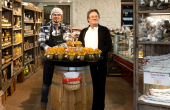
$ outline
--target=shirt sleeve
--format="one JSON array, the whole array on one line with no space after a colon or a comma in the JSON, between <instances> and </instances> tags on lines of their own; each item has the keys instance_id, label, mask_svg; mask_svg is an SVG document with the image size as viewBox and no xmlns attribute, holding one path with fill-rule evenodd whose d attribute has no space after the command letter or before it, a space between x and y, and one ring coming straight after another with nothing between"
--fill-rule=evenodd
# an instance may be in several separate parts
<instances>
[{"instance_id":1,"label":"shirt sleeve","mask_svg":"<svg viewBox=\"0 0 170 110\"><path fill-rule=\"evenodd\" d=\"M38 40L40 48L45 51L47 49L51 47L47 45L46 42L46 33L44 31L43 27L41 27L39 33Z\"/></svg>"}]
</instances>

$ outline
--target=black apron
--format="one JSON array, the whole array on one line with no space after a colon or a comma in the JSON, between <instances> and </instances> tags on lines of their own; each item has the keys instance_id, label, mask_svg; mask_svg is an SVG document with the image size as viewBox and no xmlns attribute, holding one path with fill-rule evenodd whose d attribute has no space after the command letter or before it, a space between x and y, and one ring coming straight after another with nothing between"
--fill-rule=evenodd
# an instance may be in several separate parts
<instances>
[{"instance_id":1,"label":"black apron","mask_svg":"<svg viewBox=\"0 0 170 110\"><path fill-rule=\"evenodd\" d=\"M46 60L44 64L43 75L43 84L50 86L52 82L52 79L54 70L55 62ZM51 47L55 46L59 44L64 43L63 36L63 31L60 23L60 33L62 33L58 36L53 36L52 34L53 24L51 24L50 29L50 37L48 43L47 41L47 45L49 45Z\"/></svg>"}]
</instances>

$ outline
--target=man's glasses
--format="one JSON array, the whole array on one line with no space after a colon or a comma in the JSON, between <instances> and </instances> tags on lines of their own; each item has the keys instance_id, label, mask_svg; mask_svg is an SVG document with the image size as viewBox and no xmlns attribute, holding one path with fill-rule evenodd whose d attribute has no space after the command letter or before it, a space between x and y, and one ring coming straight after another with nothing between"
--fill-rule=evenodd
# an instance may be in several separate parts
<instances>
[{"instance_id":1,"label":"man's glasses","mask_svg":"<svg viewBox=\"0 0 170 110\"><path fill-rule=\"evenodd\" d=\"M98 16L92 16L89 18L98 18Z\"/></svg>"},{"instance_id":2,"label":"man's glasses","mask_svg":"<svg viewBox=\"0 0 170 110\"><path fill-rule=\"evenodd\" d=\"M53 16L61 16L61 14L53 14Z\"/></svg>"}]
</instances>

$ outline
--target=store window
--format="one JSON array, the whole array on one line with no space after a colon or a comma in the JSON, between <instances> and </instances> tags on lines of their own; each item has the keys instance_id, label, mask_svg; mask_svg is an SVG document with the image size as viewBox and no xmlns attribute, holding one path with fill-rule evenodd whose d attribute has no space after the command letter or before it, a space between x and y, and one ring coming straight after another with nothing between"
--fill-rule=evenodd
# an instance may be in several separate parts
<instances>
[{"instance_id":1,"label":"store window","mask_svg":"<svg viewBox=\"0 0 170 110\"><path fill-rule=\"evenodd\" d=\"M50 17L51 11L51 10L55 7L61 8L63 11L63 18L62 22L67 25L70 25L70 5L46 5L48 6L44 6L44 22L45 24L49 22L50 20L51 22L51 15Z\"/></svg>"}]
</instances>

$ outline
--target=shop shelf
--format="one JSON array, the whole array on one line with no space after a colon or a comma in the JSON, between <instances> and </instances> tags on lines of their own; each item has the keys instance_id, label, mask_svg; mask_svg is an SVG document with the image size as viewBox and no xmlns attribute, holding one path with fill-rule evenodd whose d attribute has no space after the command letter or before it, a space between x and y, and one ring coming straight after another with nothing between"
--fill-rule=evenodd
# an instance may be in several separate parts
<instances>
[{"instance_id":1,"label":"shop shelf","mask_svg":"<svg viewBox=\"0 0 170 110\"><path fill-rule=\"evenodd\" d=\"M142 105L145 105L158 107L168 108L169 110L170 106L166 105L165 105L154 103L145 102L141 100L139 100L138 103Z\"/></svg>"},{"instance_id":2,"label":"shop shelf","mask_svg":"<svg viewBox=\"0 0 170 110\"><path fill-rule=\"evenodd\" d=\"M4 91L5 92L10 86L13 82L14 80L13 76L12 78L8 79L5 83L4 81L4 85L2 87L2 91Z\"/></svg>"},{"instance_id":3,"label":"shop shelf","mask_svg":"<svg viewBox=\"0 0 170 110\"><path fill-rule=\"evenodd\" d=\"M26 49L23 50L25 51L35 48L33 47Z\"/></svg>"},{"instance_id":4,"label":"shop shelf","mask_svg":"<svg viewBox=\"0 0 170 110\"><path fill-rule=\"evenodd\" d=\"M15 60L23 55L22 53L21 55L20 55L17 57L13 58L13 60Z\"/></svg>"},{"instance_id":5,"label":"shop shelf","mask_svg":"<svg viewBox=\"0 0 170 110\"><path fill-rule=\"evenodd\" d=\"M22 0L14 0L14 2L22 2Z\"/></svg>"},{"instance_id":6,"label":"shop shelf","mask_svg":"<svg viewBox=\"0 0 170 110\"><path fill-rule=\"evenodd\" d=\"M12 62L11 60L10 62L9 62L3 66L2 65L2 70L9 66Z\"/></svg>"},{"instance_id":7,"label":"shop shelf","mask_svg":"<svg viewBox=\"0 0 170 110\"><path fill-rule=\"evenodd\" d=\"M148 14L146 13L151 14L163 14L167 13L170 14L170 10L155 10L151 11L150 10L146 11L138 11L139 14L143 14L145 13Z\"/></svg>"},{"instance_id":8,"label":"shop shelf","mask_svg":"<svg viewBox=\"0 0 170 110\"><path fill-rule=\"evenodd\" d=\"M25 77L24 75L24 80L28 79L34 72L33 70L32 72L29 72Z\"/></svg>"},{"instance_id":9,"label":"shop shelf","mask_svg":"<svg viewBox=\"0 0 170 110\"><path fill-rule=\"evenodd\" d=\"M31 35L24 35L24 37L27 37L34 36L34 34L29 34Z\"/></svg>"},{"instance_id":10,"label":"shop shelf","mask_svg":"<svg viewBox=\"0 0 170 110\"><path fill-rule=\"evenodd\" d=\"M33 24L35 22L28 22L24 21L24 23L28 23Z\"/></svg>"},{"instance_id":11,"label":"shop shelf","mask_svg":"<svg viewBox=\"0 0 170 110\"><path fill-rule=\"evenodd\" d=\"M137 43L142 44L158 44L161 45L159 44L164 45L170 45L170 42L157 42L145 41L140 41Z\"/></svg>"},{"instance_id":12,"label":"shop shelf","mask_svg":"<svg viewBox=\"0 0 170 110\"><path fill-rule=\"evenodd\" d=\"M8 10L12 11L13 9L5 7L6 6L2 6L3 11L4 10Z\"/></svg>"},{"instance_id":13,"label":"shop shelf","mask_svg":"<svg viewBox=\"0 0 170 110\"><path fill-rule=\"evenodd\" d=\"M23 5L23 8L26 10L35 11L35 8Z\"/></svg>"},{"instance_id":14,"label":"shop shelf","mask_svg":"<svg viewBox=\"0 0 170 110\"><path fill-rule=\"evenodd\" d=\"M17 28L19 29L13 29L14 31L17 30L22 30L22 28Z\"/></svg>"},{"instance_id":15,"label":"shop shelf","mask_svg":"<svg viewBox=\"0 0 170 110\"><path fill-rule=\"evenodd\" d=\"M23 64L26 65L32 61L34 60L32 59L28 61Z\"/></svg>"},{"instance_id":16,"label":"shop shelf","mask_svg":"<svg viewBox=\"0 0 170 110\"><path fill-rule=\"evenodd\" d=\"M20 15L15 15L14 13L14 16L22 16Z\"/></svg>"},{"instance_id":17,"label":"shop shelf","mask_svg":"<svg viewBox=\"0 0 170 110\"><path fill-rule=\"evenodd\" d=\"M2 29L11 29L13 27L11 26L6 26L4 27L3 25Z\"/></svg>"},{"instance_id":18,"label":"shop shelf","mask_svg":"<svg viewBox=\"0 0 170 110\"><path fill-rule=\"evenodd\" d=\"M12 44L2 47L2 49L5 49L13 45Z\"/></svg>"},{"instance_id":19,"label":"shop shelf","mask_svg":"<svg viewBox=\"0 0 170 110\"><path fill-rule=\"evenodd\" d=\"M23 42L21 42L13 44L14 46L22 43Z\"/></svg>"},{"instance_id":20,"label":"shop shelf","mask_svg":"<svg viewBox=\"0 0 170 110\"><path fill-rule=\"evenodd\" d=\"M10 86L13 82L15 77L19 74L24 70L23 66L22 68L18 70L18 71L14 73L14 77L12 77L6 81L2 87L2 90L5 92Z\"/></svg>"},{"instance_id":21,"label":"shop shelf","mask_svg":"<svg viewBox=\"0 0 170 110\"><path fill-rule=\"evenodd\" d=\"M21 73L24 69L24 67L20 67L22 68L20 69L14 73L14 78Z\"/></svg>"},{"instance_id":22,"label":"shop shelf","mask_svg":"<svg viewBox=\"0 0 170 110\"><path fill-rule=\"evenodd\" d=\"M35 47L38 47L40 45L35 45Z\"/></svg>"},{"instance_id":23,"label":"shop shelf","mask_svg":"<svg viewBox=\"0 0 170 110\"><path fill-rule=\"evenodd\" d=\"M42 24L42 22L35 22L38 24Z\"/></svg>"},{"instance_id":24,"label":"shop shelf","mask_svg":"<svg viewBox=\"0 0 170 110\"><path fill-rule=\"evenodd\" d=\"M41 12L43 11L39 9L35 9L35 11L40 12Z\"/></svg>"}]
</instances>

